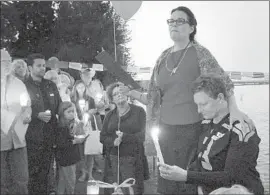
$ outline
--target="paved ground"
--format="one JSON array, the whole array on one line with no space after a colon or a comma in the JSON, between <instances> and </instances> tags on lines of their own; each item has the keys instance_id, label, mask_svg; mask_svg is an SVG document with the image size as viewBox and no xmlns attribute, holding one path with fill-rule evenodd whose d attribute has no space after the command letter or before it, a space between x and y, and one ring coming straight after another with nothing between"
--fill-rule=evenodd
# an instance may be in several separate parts
<instances>
[{"instance_id":1,"label":"paved ground","mask_svg":"<svg viewBox=\"0 0 270 195\"><path fill-rule=\"evenodd\" d=\"M153 173L153 157L148 157L149 167L151 175L151 176L149 180L145 181L145 194L156 194L157 179L156 174ZM81 182L77 180L76 186L75 190L75 194L86 194L86 192L87 182ZM97 180L101 180L102 182L103 174L99 174L95 172L94 171L93 177ZM103 159L99 159L98 162L102 169L104 166L104 161ZM78 170L77 173L77 179L80 177L80 174ZM103 194L103 189L100 189L100 194Z\"/></svg>"}]
</instances>

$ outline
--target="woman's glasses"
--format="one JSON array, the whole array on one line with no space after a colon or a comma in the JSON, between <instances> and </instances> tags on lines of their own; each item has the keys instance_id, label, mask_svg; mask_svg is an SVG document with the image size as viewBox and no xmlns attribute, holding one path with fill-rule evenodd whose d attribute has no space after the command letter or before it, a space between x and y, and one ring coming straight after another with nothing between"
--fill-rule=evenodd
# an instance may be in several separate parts
<instances>
[{"instance_id":1,"label":"woman's glasses","mask_svg":"<svg viewBox=\"0 0 270 195\"><path fill-rule=\"evenodd\" d=\"M177 27L178 26L188 23L189 25L189 21L182 18L178 18L177 20L172 19L168 19L167 22L167 24L171 26L175 23Z\"/></svg>"}]
</instances>

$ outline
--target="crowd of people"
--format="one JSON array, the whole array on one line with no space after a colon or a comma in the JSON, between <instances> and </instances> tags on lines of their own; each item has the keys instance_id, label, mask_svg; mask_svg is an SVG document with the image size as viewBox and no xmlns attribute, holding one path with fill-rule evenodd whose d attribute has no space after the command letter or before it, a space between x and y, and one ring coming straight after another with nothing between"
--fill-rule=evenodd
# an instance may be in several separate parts
<instances>
[{"instance_id":1,"label":"crowd of people","mask_svg":"<svg viewBox=\"0 0 270 195\"><path fill-rule=\"evenodd\" d=\"M157 189L160 194L213 194L222 193L230 187L236 191L240 189L251 194L263 194L264 190L258 173L256 169L260 139L252 120L238 109L235 101L232 82L209 51L195 40L197 29L197 21L191 10L186 7L179 7L171 11L171 18L167 20L171 38L175 44L162 53L154 68L147 93L136 91L118 82L110 84L105 90L100 80L94 79L95 71L90 68L81 69L79 81L57 67L48 70L46 64L57 61L54 57L47 61L42 54L31 54L25 59L12 59L6 50L1 50L1 194L74 194L76 179L76 170L80 172L79 181L95 180L93 170L104 174L104 181L111 183L122 182L128 178L134 178L137 182L132 186L135 194L144 194L144 180L149 179L148 165L144 146L146 127L158 126L160 131L159 142L165 163L159 163L158 185ZM105 160L105 168L101 169L95 159L102 154ZM130 97L146 105L147 109L131 103ZM124 195L129 193L123 189ZM108 190L108 195L113 192Z\"/></svg>"},{"instance_id":2,"label":"crowd of people","mask_svg":"<svg viewBox=\"0 0 270 195\"><path fill-rule=\"evenodd\" d=\"M72 80L70 75L56 68L47 69L45 58L42 54L30 54L26 60L18 59L12 61L7 51L1 49L1 86L3 98L1 109L3 116L1 120L1 155L4 155L1 164L1 172L6 173L1 176L1 191L5 194L13 193L46 194L54 193L61 194L74 194L76 179L76 168L81 174L77 181L94 180L93 169L98 173L104 172L95 159L101 155L105 157L107 166L104 174L110 182L117 182L117 176L117 151L111 146L118 146L122 143L119 149L121 169L120 181L130 177L135 178L137 182L134 187L139 193L143 192L143 181L147 176L148 167L143 145L144 140L146 116L144 109L138 106L129 104L127 96L122 95L115 91L121 83L114 83L110 85L107 93L98 79L93 79L95 71L89 68L83 69L80 73L81 80ZM121 132L115 142L113 133L116 127ZM21 105L22 96L27 100L27 105ZM102 136L94 136L94 132L99 132L102 130ZM108 173L109 168L113 170L110 177ZM116 115L122 123L115 121ZM135 126L139 119L140 126ZM19 116L11 118L12 114ZM104 116L109 112L108 116Z\"/></svg>"}]
</instances>

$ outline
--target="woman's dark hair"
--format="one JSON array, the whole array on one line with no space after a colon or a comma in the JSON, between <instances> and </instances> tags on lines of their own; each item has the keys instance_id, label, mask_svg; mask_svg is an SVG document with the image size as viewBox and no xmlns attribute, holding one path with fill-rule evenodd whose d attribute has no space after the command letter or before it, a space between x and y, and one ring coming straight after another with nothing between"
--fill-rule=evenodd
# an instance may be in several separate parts
<instances>
[{"instance_id":1,"label":"woman's dark hair","mask_svg":"<svg viewBox=\"0 0 270 195\"><path fill-rule=\"evenodd\" d=\"M72 103L73 102L77 102L79 98L79 95L77 91L77 87L79 84L83 84L85 86L85 90L83 94L83 98L86 100L88 100L90 98L87 93L87 91L86 93L87 88L85 84L82 80L77 80L74 85L72 89L71 96Z\"/></svg>"},{"instance_id":2,"label":"woman's dark hair","mask_svg":"<svg viewBox=\"0 0 270 195\"><path fill-rule=\"evenodd\" d=\"M64 113L68 108L72 107L76 108L75 107L73 103L68 101L63 101L65 102L61 102L59 106L58 112L59 122L59 126L62 127L70 127L71 124L65 119L64 114Z\"/></svg>"},{"instance_id":3,"label":"woman's dark hair","mask_svg":"<svg viewBox=\"0 0 270 195\"><path fill-rule=\"evenodd\" d=\"M85 86L85 90L83 94L83 98L84 100L89 102L93 102L93 105L88 105L92 108L96 107L94 105L94 99L90 96L87 94L87 87L83 81L81 80L77 80L74 85L71 93L71 101L75 104L77 116L81 121L82 117L82 113L81 110L79 106L79 95L77 91L77 87L79 84L83 84Z\"/></svg>"},{"instance_id":4,"label":"woman's dark hair","mask_svg":"<svg viewBox=\"0 0 270 195\"><path fill-rule=\"evenodd\" d=\"M26 61L28 66L33 66L35 58L36 59L44 59L45 61L45 56L39 53L36 53L28 55Z\"/></svg>"},{"instance_id":5,"label":"woman's dark hair","mask_svg":"<svg viewBox=\"0 0 270 195\"><path fill-rule=\"evenodd\" d=\"M188 18L189 24L194 27L194 29L192 33L191 33L189 37L190 41L194 41L195 40L195 36L197 32L197 21L192 11L188 8L184 6L180 6L176 8L171 11L171 14L176 11L181 11L187 14Z\"/></svg>"}]
</instances>

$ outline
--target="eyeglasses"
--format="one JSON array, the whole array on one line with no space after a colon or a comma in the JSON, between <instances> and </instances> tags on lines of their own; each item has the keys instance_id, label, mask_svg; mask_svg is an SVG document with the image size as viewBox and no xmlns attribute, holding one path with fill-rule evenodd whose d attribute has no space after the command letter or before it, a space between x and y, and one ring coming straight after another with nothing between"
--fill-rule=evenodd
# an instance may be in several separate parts
<instances>
[{"instance_id":1,"label":"eyeglasses","mask_svg":"<svg viewBox=\"0 0 270 195\"><path fill-rule=\"evenodd\" d=\"M167 24L171 26L172 25L175 23L177 27L178 26L188 23L189 24L191 23L189 21L182 18L178 18L177 20L172 19L168 19L167 22Z\"/></svg>"}]
</instances>

